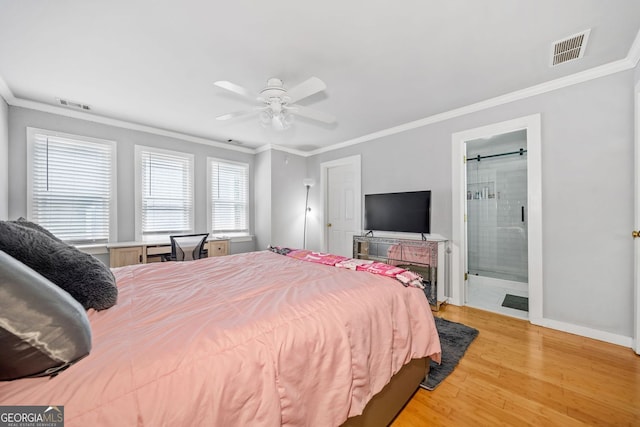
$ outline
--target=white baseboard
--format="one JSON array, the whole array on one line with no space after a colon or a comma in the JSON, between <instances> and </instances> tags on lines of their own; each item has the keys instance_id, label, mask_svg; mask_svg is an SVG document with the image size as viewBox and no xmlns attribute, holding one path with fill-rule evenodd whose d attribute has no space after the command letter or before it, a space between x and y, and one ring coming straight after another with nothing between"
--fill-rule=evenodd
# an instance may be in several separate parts
<instances>
[{"instance_id":1,"label":"white baseboard","mask_svg":"<svg viewBox=\"0 0 640 427\"><path fill-rule=\"evenodd\" d=\"M632 337L628 337L608 332L563 322L549 319L539 319L539 321L532 321L534 324L556 330L610 343L630 348L633 346L633 341Z\"/></svg>"},{"instance_id":2,"label":"white baseboard","mask_svg":"<svg viewBox=\"0 0 640 427\"><path fill-rule=\"evenodd\" d=\"M630 348L633 348L633 338L612 333L581 326L554 320L541 318L539 319L534 319L530 318L529 320L532 324L580 336L597 340ZM449 299L448 303L452 305L461 306L454 303Z\"/></svg>"}]
</instances>

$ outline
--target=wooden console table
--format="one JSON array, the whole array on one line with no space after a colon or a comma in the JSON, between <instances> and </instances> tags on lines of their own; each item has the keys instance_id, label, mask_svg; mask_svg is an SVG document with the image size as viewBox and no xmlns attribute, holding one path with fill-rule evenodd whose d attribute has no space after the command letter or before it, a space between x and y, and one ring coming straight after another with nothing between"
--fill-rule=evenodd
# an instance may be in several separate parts
<instances>
[{"instance_id":1,"label":"wooden console table","mask_svg":"<svg viewBox=\"0 0 640 427\"><path fill-rule=\"evenodd\" d=\"M388 237L353 236L353 258L378 261L402 267L420 274L423 278L425 283L425 293L432 307L438 310L441 304L446 301L445 290L447 286L448 274L447 275L448 265L447 261L448 253L448 239L434 239L422 240Z\"/></svg>"},{"instance_id":2,"label":"wooden console table","mask_svg":"<svg viewBox=\"0 0 640 427\"><path fill-rule=\"evenodd\" d=\"M111 268L135 264L141 264L161 261L163 255L171 254L171 247L170 243L160 242L122 242L120 243L113 243L106 245L109 250ZM208 257L229 255L229 239L210 239L205 243L204 247L208 252Z\"/></svg>"}]
</instances>

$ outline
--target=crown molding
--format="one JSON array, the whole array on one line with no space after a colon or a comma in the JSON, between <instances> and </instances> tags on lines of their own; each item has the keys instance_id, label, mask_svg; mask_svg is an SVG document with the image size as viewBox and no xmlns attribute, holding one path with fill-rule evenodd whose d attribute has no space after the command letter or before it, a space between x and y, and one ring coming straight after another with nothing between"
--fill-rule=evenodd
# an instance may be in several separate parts
<instances>
[{"instance_id":1,"label":"crown molding","mask_svg":"<svg viewBox=\"0 0 640 427\"><path fill-rule=\"evenodd\" d=\"M255 149L256 154L267 151L272 150L276 150L303 157L309 157L311 152L303 151L288 147L286 147L274 144L266 144Z\"/></svg>"},{"instance_id":2,"label":"crown molding","mask_svg":"<svg viewBox=\"0 0 640 427\"><path fill-rule=\"evenodd\" d=\"M265 144L255 149L255 153L258 154L262 152L268 151L274 148L272 144Z\"/></svg>"},{"instance_id":3,"label":"crown molding","mask_svg":"<svg viewBox=\"0 0 640 427\"><path fill-rule=\"evenodd\" d=\"M629 60L631 67L635 68L640 60L640 30L639 30L634 40L627 56L627 60Z\"/></svg>"},{"instance_id":4,"label":"crown molding","mask_svg":"<svg viewBox=\"0 0 640 427\"><path fill-rule=\"evenodd\" d=\"M577 73L523 89L451 110L380 131L312 151L308 155L316 155L368 141L418 128L498 106L585 82L634 68L639 59L632 60L628 55L627 58L596 67ZM633 46L640 44L637 36Z\"/></svg>"},{"instance_id":5,"label":"crown molding","mask_svg":"<svg viewBox=\"0 0 640 427\"><path fill-rule=\"evenodd\" d=\"M15 101L15 98L12 92L2 77L0 75L0 95L8 105L12 105L13 104L11 103Z\"/></svg>"},{"instance_id":6,"label":"crown molding","mask_svg":"<svg viewBox=\"0 0 640 427\"><path fill-rule=\"evenodd\" d=\"M286 147L274 144L270 144L270 149L280 151L304 157L309 157L311 152L307 152L288 147Z\"/></svg>"},{"instance_id":7,"label":"crown molding","mask_svg":"<svg viewBox=\"0 0 640 427\"><path fill-rule=\"evenodd\" d=\"M7 103L12 106L21 107L54 114L122 128L158 135L211 146L219 148L251 154L255 154L255 150L250 148L234 146L221 142L199 137L140 124L123 120L115 119L103 116L46 104L34 101L21 99L13 97L12 101L7 99Z\"/></svg>"}]
</instances>

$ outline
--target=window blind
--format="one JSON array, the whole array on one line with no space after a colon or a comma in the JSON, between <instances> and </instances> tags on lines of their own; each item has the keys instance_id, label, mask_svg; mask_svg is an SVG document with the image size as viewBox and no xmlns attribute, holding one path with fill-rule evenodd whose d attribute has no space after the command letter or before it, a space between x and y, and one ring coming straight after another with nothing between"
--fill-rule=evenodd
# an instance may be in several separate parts
<instances>
[{"instance_id":1,"label":"window blind","mask_svg":"<svg viewBox=\"0 0 640 427\"><path fill-rule=\"evenodd\" d=\"M249 234L248 198L249 186L249 168L247 164L223 162L215 159L210 159L209 169L210 173L210 192L211 227L213 234Z\"/></svg>"},{"instance_id":2,"label":"window blind","mask_svg":"<svg viewBox=\"0 0 640 427\"><path fill-rule=\"evenodd\" d=\"M189 232L193 230L193 185L192 180L193 156L180 153L174 153L146 150L140 150L141 211L141 230L143 235Z\"/></svg>"},{"instance_id":3,"label":"window blind","mask_svg":"<svg viewBox=\"0 0 640 427\"><path fill-rule=\"evenodd\" d=\"M30 218L50 231L62 240L74 244L104 243L109 241L114 172L113 161L115 148L113 143L107 141L103 143L77 140L35 132L31 139L31 183Z\"/></svg>"}]
</instances>

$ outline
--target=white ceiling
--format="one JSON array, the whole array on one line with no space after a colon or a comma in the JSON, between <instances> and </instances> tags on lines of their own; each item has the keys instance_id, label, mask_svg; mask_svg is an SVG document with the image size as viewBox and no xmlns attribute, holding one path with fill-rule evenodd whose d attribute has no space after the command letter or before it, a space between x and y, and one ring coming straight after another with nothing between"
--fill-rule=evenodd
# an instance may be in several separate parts
<instances>
[{"instance_id":1,"label":"white ceiling","mask_svg":"<svg viewBox=\"0 0 640 427\"><path fill-rule=\"evenodd\" d=\"M273 144L308 151L341 143L626 58L640 29L640 0L414 0L300 1L123 0L101 1L71 0L0 0L0 92L11 105L27 101L56 106L56 97L91 105L91 114L222 142L232 139L252 148ZM327 83L328 89L299 103L338 117L335 125L325 125L298 117L292 129L282 132L262 128L256 115L225 122L214 120L217 115L252 107L247 101L212 85L216 80L229 80L258 93L269 77L280 77L288 87L295 86L313 75ZM551 43L587 29L592 29L584 58L550 68Z\"/></svg>"}]
</instances>

